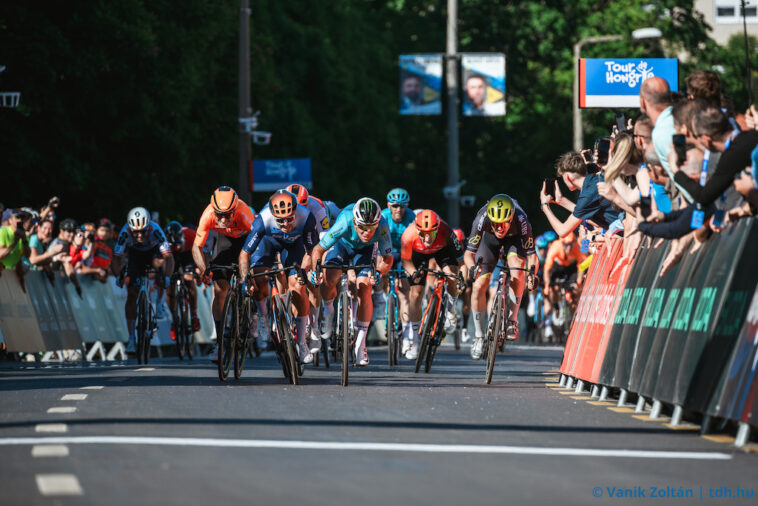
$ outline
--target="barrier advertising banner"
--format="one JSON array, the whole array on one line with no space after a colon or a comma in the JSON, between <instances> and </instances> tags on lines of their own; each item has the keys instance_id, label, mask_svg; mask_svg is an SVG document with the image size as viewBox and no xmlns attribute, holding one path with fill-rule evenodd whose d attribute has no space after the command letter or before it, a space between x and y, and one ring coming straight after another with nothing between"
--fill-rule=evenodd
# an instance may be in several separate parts
<instances>
[{"instance_id":1,"label":"barrier advertising banner","mask_svg":"<svg viewBox=\"0 0 758 506\"><path fill-rule=\"evenodd\" d=\"M46 349L40 328L28 290L24 292L14 271L4 271L0 276L0 327L9 352L33 352L42 351Z\"/></svg>"},{"instance_id":2,"label":"barrier advertising banner","mask_svg":"<svg viewBox=\"0 0 758 506\"><path fill-rule=\"evenodd\" d=\"M400 102L399 113L403 115L440 115L442 111L441 98L443 63L442 54L409 54L399 56L400 78L399 92Z\"/></svg>"},{"instance_id":3,"label":"barrier advertising banner","mask_svg":"<svg viewBox=\"0 0 758 506\"><path fill-rule=\"evenodd\" d=\"M463 54L461 59L463 100L463 116L505 116L506 108L505 98L506 88L505 63L505 55L501 53L494 53L490 54Z\"/></svg>"},{"instance_id":4,"label":"barrier advertising banner","mask_svg":"<svg viewBox=\"0 0 758 506\"><path fill-rule=\"evenodd\" d=\"M669 58L618 59L610 58L587 59L579 59L579 107L584 108L636 108L640 107L639 96L640 85L643 81L652 77L661 77L667 81L672 92L678 91L678 60Z\"/></svg>"}]
</instances>

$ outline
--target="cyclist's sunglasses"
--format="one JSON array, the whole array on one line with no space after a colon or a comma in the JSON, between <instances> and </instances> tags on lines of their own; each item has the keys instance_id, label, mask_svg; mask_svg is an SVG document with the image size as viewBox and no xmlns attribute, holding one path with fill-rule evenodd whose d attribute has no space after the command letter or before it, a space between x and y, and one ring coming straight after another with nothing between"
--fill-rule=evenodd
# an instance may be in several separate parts
<instances>
[{"instance_id":1,"label":"cyclist's sunglasses","mask_svg":"<svg viewBox=\"0 0 758 506\"><path fill-rule=\"evenodd\" d=\"M503 231L507 230L509 228L510 224L509 222L504 222L500 223L494 223L492 224L493 230L500 232Z\"/></svg>"},{"instance_id":2,"label":"cyclist's sunglasses","mask_svg":"<svg viewBox=\"0 0 758 506\"><path fill-rule=\"evenodd\" d=\"M284 218L275 218L275 221L278 226L285 226L290 224L294 222L295 218L294 214L293 216L288 217Z\"/></svg>"},{"instance_id":3,"label":"cyclist's sunglasses","mask_svg":"<svg viewBox=\"0 0 758 506\"><path fill-rule=\"evenodd\" d=\"M398 209L407 207L406 205L398 204L390 204L389 207L394 209Z\"/></svg>"},{"instance_id":4,"label":"cyclist's sunglasses","mask_svg":"<svg viewBox=\"0 0 758 506\"><path fill-rule=\"evenodd\" d=\"M232 217L233 213L233 211L225 212L227 213L222 213L214 211L215 215L218 219L228 219Z\"/></svg>"},{"instance_id":5,"label":"cyclist's sunglasses","mask_svg":"<svg viewBox=\"0 0 758 506\"><path fill-rule=\"evenodd\" d=\"M357 227L358 228L363 231L370 231L375 230L378 226L378 224L370 224L368 225L356 225Z\"/></svg>"},{"instance_id":6,"label":"cyclist's sunglasses","mask_svg":"<svg viewBox=\"0 0 758 506\"><path fill-rule=\"evenodd\" d=\"M419 231L419 236L423 238L430 238L433 240L436 238L438 230L434 230L432 231Z\"/></svg>"}]
</instances>

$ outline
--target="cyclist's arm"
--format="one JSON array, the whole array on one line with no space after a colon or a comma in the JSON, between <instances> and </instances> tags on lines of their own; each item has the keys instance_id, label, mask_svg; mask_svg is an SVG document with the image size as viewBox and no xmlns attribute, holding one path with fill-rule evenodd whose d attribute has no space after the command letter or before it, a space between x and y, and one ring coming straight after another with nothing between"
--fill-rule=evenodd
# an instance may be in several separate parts
<instances>
[{"instance_id":1,"label":"cyclist's arm","mask_svg":"<svg viewBox=\"0 0 758 506\"><path fill-rule=\"evenodd\" d=\"M170 245L162 229L156 224L153 233L159 245L159 250L163 256L164 260L163 271L164 275L169 277L173 274L174 264L174 260Z\"/></svg>"},{"instance_id":2,"label":"cyclist's arm","mask_svg":"<svg viewBox=\"0 0 758 506\"><path fill-rule=\"evenodd\" d=\"M114 275L115 276L119 276L121 272L122 268L122 258L124 258L120 255L115 255L114 253L114 255L111 262L111 268Z\"/></svg>"},{"instance_id":3,"label":"cyclist's arm","mask_svg":"<svg viewBox=\"0 0 758 506\"><path fill-rule=\"evenodd\" d=\"M377 266L377 271L383 275L387 275L392 266L393 258L391 254L378 257Z\"/></svg>"},{"instance_id":4,"label":"cyclist's arm","mask_svg":"<svg viewBox=\"0 0 758 506\"><path fill-rule=\"evenodd\" d=\"M415 266L411 260L402 259L401 262L403 268L408 275L410 277L411 277L415 274L417 270Z\"/></svg>"},{"instance_id":5,"label":"cyclist's arm","mask_svg":"<svg viewBox=\"0 0 758 506\"><path fill-rule=\"evenodd\" d=\"M311 253L311 270L315 271L317 263L322 260L324 255L326 251L321 245L322 244L317 244L313 249Z\"/></svg>"},{"instance_id":6,"label":"cyclist's arm","mask_svg":"<svg viewBox=\"0 0 758 506\"><path fill-rule=\"evenodd\" d=\"M164 253L163 257L164 259L164 263L163 267L164 275L169 277L173 274L174 266L174 258L172 253L168 252L169 253Z\"/></svg>"},{"instance_id":7,"label":"cyclist's arm","mask_svg":"<svg viewBox=\"0 0 758 506\"><path fill-rule=\"evenodd\" d=\"M201 216L199 224L192 247L192 256L198 269L201 274L206 270L206 259L202 249L208 238L210 231L212 209L209 205Z\"/></svg>"},{"instance_id":8,"label":"cyclist's arm","mask_svg":"<svg viewBox=\"0 0 758 506\"><path fill-rule=\"evenodd\" d=\"M550 272L553 266L556 256L556 251L552 246L548 251L546 258L545 263L543 274L544 282L545 286L549 286L550 282ZM555 241L553 244L559 244L559 241Z\"/></svg>"}]
</instances>

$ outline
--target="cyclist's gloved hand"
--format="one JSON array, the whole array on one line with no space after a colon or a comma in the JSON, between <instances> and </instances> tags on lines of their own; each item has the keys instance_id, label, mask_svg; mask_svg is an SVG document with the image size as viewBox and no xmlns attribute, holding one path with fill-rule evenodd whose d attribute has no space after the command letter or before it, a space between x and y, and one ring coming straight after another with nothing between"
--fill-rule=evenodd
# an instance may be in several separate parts
<instances>
[{"instance_id":1,"label":"cyclist's gloved hand","mask_svg":"<svg viewBox=\"0 0 758 506\"><path fill-rule=\"evenodd\" d=\"M537 284L536 281L536 277L532 272L528 273L526 283L527 281L527 288L530 292L531 291L535 290Z\"/></svg>"},{"instance_id":2,"label":"cyclist's gloved hand","mask_svg":"<svg viewBox=\"0 0 758 506\"><path fill-rule=\"evenodd\" d=\"M410 277L410 281L414 284L418 284L421 279L421 272L420 270L416 270Z\"/></svg>"},{"instance_id":3,"label":"cyclist's gloved hand","mask_svg":"<svg viewBox=\"0 0 758 506\"><path fill-rule=\"evenodd\" d=\"M165 276L164 279L164 288L168 288L170 285L170 278L169 276Z\"/></svg>"},{"instance_id":4,"label":"cyclist's gloved hand","mask_svg":"<svg viewBox=\"0 0 758 506\"><path fill-rule=\"evenodd\" d=\"M478 266L471 266L469 269L469 275L468 277L471 282L473 282L476 278Z\"/></svg>"},{"instance_id":5,"label":"cyclist's gloved hand","mask_svg":"<svg viewBox=\"0 0 758 506\"><path fill-rule=\"evenodd\" d=\"M245 294L249 294L250 292L250 284L247 279L242 282L241 289L244 295Z\"/></svg>"},{"instance_id":6,"label":"cyclist's gloved hand","mask_svg":"<svg viewBox=\"0 0 758 506\"><path fill-rule=\"evenodd\" d=\"M318 286L321 282L321 276L320 276L315 272L317 271L310 271L308 276L310 283L314 285L314 286Z\"/></svg>"},{"instance_id":7,"label":"cyclist's gloved hand","mask_svg":"<svg viewBox=\"0 0 758 506\"><path fill-rule=\"evenodd\" d=\"M375 286L375 287L379 285L381 281L381 274L380 272L376 272L374 275L374 279L373 286Z\"/></svg>"},{"instance_id":8,"label":"cyclist's gloved hand","mask_svg":"<svg viewBox=\"0 0 758 506\"><path fill-rule=\"evenodd\" d=\"M209 286L212 281L212 273L207 267L200 278L202 283L203 283Z\"/></svg>"}]
</instances>

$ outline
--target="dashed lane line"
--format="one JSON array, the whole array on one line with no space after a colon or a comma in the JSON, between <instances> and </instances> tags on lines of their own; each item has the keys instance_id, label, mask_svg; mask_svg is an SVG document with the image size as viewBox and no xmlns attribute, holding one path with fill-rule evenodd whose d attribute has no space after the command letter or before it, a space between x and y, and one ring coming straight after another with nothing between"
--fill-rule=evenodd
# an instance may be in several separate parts
<instances>
[{"instance_id":1,"label":"dashed lane line","mask_svg":"<svg viewBox=\"0 0 758 506\"><path fill-rule=\"evenodd\" d=\"M51 423L47 424L39 424L35 425L35 432L42 432L63 433L67 432L68 428L66 424L62 423Z\"/></svg>"},{"instance_id":2,"label":"dashed lane line","mask_svg":"<svg viewBox=\"0 0 758 506\"><path fill-rule=\"evenodd\" d=\"M82 495L83 491L79 482L76 476L72 474L38 474L35 478L40 493L45 496Z\"/></svg>"},{"instance_id":3,"label":"dashed lane line","mask_svg":"<svg viewBox=\"0 0 758 506\"><path fill-rule=\"evenodd\" d=\"M60 400L63 401L76 401L85 400L88 396L88 394L77 393L74 393L70 394L66 394L62 396Z\"/></svg>"},{"instance_id":4,"label":"dashed lane line","mask_svg":"<svg viewBox=\"0 0 758 506\"><path fill-rule=\"evenodd\" d=\"M703 460L732 460L731 454L716 452L676 451L543 447L450 444L385 443L381 442L331 442L272 440L192 438L154 437L96 436L72 436L70 437L24 438L0 438L0 446L17 445L62 444L95 444L200 447L231 448L257 448L311 450L364 451L385 451L407 453L495 454L602 457Z\"/></svg>"},{"instance_id":5,"label":"dashed lane line","mask_svg":"<svg viewBox=\"0 0 758 506\"><path fill-rule=\"evenodd\" d=\"M65 457L69 455L69 451L68 446L62 445L44 444L46 445L36 445L32 447L31 453L32 457L38 458L51 457Z\"/></svg>"},{"instance_id":6,"label":"dashed lane line","mask_svg":"<svg viewBox=\"0 0 758 506\"><path fill-rule=\"evenodd\" d=\"M725 435L701 435L701 438L714 442L719 443L725 443L734 444L735 438L731 436Z\"/></svg>"},{"instance_id":7,"label":"dashed lane line","mask_svg":"<svg viewBox=\"0 0 758 506\"><path fill-rule=\"evenodd\" d=\"M56 407L52 407L47 410L48 415L49 414L75 413L77 410L77 408L73 406L60 406Z\"/></svg>"},{"instance_id":8,"label":"dashed lane line","mask_svg":"<svg viewBox=\"0 0 758 506\"><path fill-rule=\"evenodd\" d=\"M154 371L155 369L156 368L148 367L144 367L146 368L141 368L134 370L138 372L143 372Z\"/></svg>"},{"instance_id":9,"label":"dashed lane line","mask_svg":"<svg viewBox=\"0 0 758 506\"><path fill-rule=\"evenodd\" d=\"M85 386L80 388L83 390L100 390L104 388L104 386Z\"/></svg>"}]
</instances>

